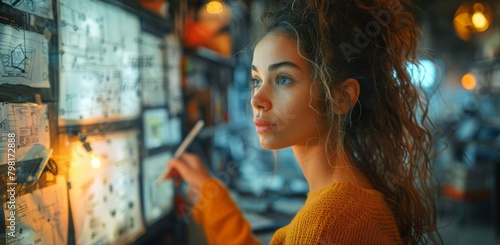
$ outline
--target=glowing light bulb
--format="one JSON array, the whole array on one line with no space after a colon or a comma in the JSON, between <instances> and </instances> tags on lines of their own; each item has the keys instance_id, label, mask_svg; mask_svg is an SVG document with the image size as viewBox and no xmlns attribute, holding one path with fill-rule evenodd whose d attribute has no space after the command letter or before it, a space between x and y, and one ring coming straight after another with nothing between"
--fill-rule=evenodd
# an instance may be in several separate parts
<instances>
[{"instance_id":1,"label":"glowing light bulb","mask_svg":"<svg viewBox=\"0 0 500 245\"><path fill-rule=\"evenodd\" d=\"M474 26L477 31L482 32L488 29L489 25L489 23L486 17L483 13L484 12L477 11L473 14L472 18L472 22Z\"/></svg>"},{"instance_id":2,"label":"glowing light bulb","mask_svg":"<svg viewBox=\"0 0 500 245\"><path fill-rule=\"evenodd\" d=\"M94 153L90 153L90 156L91 166L95 168L99 168L101 166L101 162L98 156Z\"/></svg>"},{"instance_id":3,"label":"glowing light bulb","mask_svg":"<svg viewBox=\"0 0 500 245\"><path fill-rule=\"evenodd\" d=\"M220 2L216 1L211 1L206 4L206 9L208 13L213 14L218 14L223 12L223 6Z\"/></svg>"}]
</instances>

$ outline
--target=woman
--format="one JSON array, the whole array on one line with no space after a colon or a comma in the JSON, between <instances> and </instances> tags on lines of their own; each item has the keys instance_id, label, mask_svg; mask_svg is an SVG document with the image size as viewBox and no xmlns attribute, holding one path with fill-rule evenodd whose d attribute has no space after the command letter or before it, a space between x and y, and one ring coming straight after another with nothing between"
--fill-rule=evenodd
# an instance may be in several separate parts
<instances>
[{"instance_id":1,"label":"woman","mask_svg":"<svg viewBox=\"0 0 500 245\"><path fill-rule=\"evenodd\" d=\"M262 17L265 34L255 47L252 68L252 105L255 123L261 146L266 149L273 150L291 146L311 190L305 204L289 224L274 233L271 244L414 244L440 241L436 226L431 161L432 153L431 134L422 124L427 120L426 105L419 97L419 93L410 80L406 67L411 62L416 62L416 45L418 28L412 15L406 8L413 6L405 0L314 0L272 2ZM169 163L171 170L167 176L180 175L199 198L193 210L196 219L204 229L210 244L254 244L259 242L252 236L250 228L223 185L208 174L196 155L185 154Z\"/></svg>"}]
</instances>

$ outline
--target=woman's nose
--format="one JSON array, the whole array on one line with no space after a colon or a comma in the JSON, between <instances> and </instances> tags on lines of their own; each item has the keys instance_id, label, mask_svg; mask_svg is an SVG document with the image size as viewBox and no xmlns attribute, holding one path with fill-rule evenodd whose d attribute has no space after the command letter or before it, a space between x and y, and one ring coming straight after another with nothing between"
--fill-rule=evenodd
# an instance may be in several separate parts
<instances>
[{"instance_id":1,"label":"woman's nose","mask_svg":"<svg viewBox=\"0 0 500 245\"><path fill-rule=\"evenodd\" d=\"M272 108L272 104L270 100L270 92L271 94L270 88L267 87L269 86L263 85L262 86L256 89L252 97L251 102L252 107L257 110L262 110L266 111L271 109Z\"/></svg>"}]
</instances>

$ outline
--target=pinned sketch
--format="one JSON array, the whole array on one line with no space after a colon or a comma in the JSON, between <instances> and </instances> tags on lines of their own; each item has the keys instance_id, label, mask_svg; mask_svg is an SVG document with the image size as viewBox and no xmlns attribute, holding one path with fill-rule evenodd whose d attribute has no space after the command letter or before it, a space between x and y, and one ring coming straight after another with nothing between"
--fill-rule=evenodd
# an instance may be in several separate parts
<instances>
[{"instance_id":1,"label":"pinned sketch","mask_svg":"<svg viewBox=\"0 0 500 245\"><path fill-rule=\"evenodd\" d=\"M48 70L48 42L43 35L25 30L17 30L7 25L0 25L0 84L8 83L9 84L19 84L39 88L50 88Z\"/></svg>"},{"instance_id":2,"label":"pinned sketch","mask_svg":"<svg viewBox=\"0 0 500 245\"><path fill-rule=\"evenodd\" d=\"M27 161L35 159L45 159L50 149L50 141L47 105L43 105L23 103L0 103L0 154L1 164L7 164L8 160L8 153L15 154L15 162ZM14 136L15 141L13 146L15 150L9 152L9 139L13 138L8 136Z\"/></svg>"},{"instance_id":3,"label":"pinned sketch","mask_svg":"<svg viewBox=\"0 0 500 245\"><path fill-rule=\"evenodd\" d=\"M165 46L162 39L149 33L144 32L141 34L140 51L141 55L139 57L137 66L140 68L141 80L143 96L143 104L147 106L158 106L165 105L166 101L165 94L166 94L165 81L165 68L163 54L163 50Z\"/></svg>"},{"instance_id":4,"label":"pinned sketch","mask_svg":"<svg viewBox=\"0 0 500 245\"><path fill-rule=\"evenodd\" d=\"M9 205L8 202L4 204L4 213L7 220L14 214L15 223L14 227L7 227L6 234L6 245L27 244L67 244L68 238L68 232L69 214L67 188L67 183L65 177L61 175L56 178L57 183L53 185L40 189L34 191L34 192L17 197L15 201Z\"/></svg>"},{"instance_id":5,"label":"pinned sketch","mask_svg":"<svg viewBox=\"0 0 500 245\"><path fill-rule=\"evenodd\" d=\"M80 1L66 0L60 0L60 17L60 102L59 113L62 124L86 124L99 122L137 118L140 112L141 104L140 96L141 88L139 81L139 47L140 25L138 17L118 7L99 1L84 0Z\"/></svg>"},{"instance_id":6,"label":"pinned sketch","mask_svg":"<svg viewBox=\"0 0 500 245\"><path fill-rule=\"evenodd\" d=\"M71 142L71 160L69 168L69 180L71 187L69 191L70 201L74 223L76 244L126 244L136 239L144 230L144 225L142 221L139 175L140 170L137 131L118 132L104 136L87 136L87 141L91 146L95 155L101 162L100 166L91 166L91 155L85 149L80 141Z\"/></svg>"},{"instance_id":7,"label":"pinned sketch","mask_svg":"<svg viewBox=\"0 0 500 245\"><path fill-rule=\"evenodd\" d=\"M11 153L9 160L15 161L15 167L13 172L10 164L0 164L0 178L7 178L11 181L18 183L23 183L38 180L46 167L50 157L52 153L52 149L49 149L42 153L41 153L39 157L27 160L20 161L16 159L16 155Z\"/></svg>"},{"instance_id":8,"label":"pinned sketch","mask_svg":"<svg viewBox=\"0 0 500 245\"><path fill-rule=\"evenodd\" d=\"M156 109L149 109L144 111L143 121L144 129L144 141L146 149L150 149L171 144L175 144L179 142L181 138L181 130L180 119L176 118L169 118L168 111L164 108L160 108Z\"/></svg>"},{"instance_id":9,"label":"pinned sketch","mask_svg":"<svg viewBox=\"0 0 500 245\"><path fill-rule=\"evenodd\" d=\"M22 11L36 15L42 17L53 19L52 2L52 0L4 0L3 3L11 6Z\"/></svg>"},{"instance_id":10,"label":"pinned sketch","mask_svg":"<svg viewBox=\"0 0 500 245\"><path fill-rule=\"evenodd\" d=\"M159 186L156 182L160 174L164 173L166 169L166 163L171 159L172 153L162 153L162 154L151 156L143 160L143 200L145 220L148 226L151 225L159 219L163 217L173 210L174 197L174 186L172 181L163 181Z\"/></svg>"}]
</instances>

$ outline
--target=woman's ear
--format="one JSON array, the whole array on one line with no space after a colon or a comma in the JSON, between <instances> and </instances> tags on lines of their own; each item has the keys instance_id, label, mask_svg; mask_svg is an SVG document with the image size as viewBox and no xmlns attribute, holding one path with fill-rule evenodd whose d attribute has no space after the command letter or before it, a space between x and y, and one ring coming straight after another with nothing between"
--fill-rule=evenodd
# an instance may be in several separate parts
<instances>
[{"instance_id":1,"label":"woman's ear","mask_svg":"<svg viewBox=\"0 0 500 245\"><path fill-rule=\"evenodd\" d=\"M340 115L344 114L354 107L358 100L360 92L360 87L359 82L353 78L349 78L344 81L338 85L338 88L336 94L336 105L333 106L334 112Z\"/></svg>"}]
</instances>

